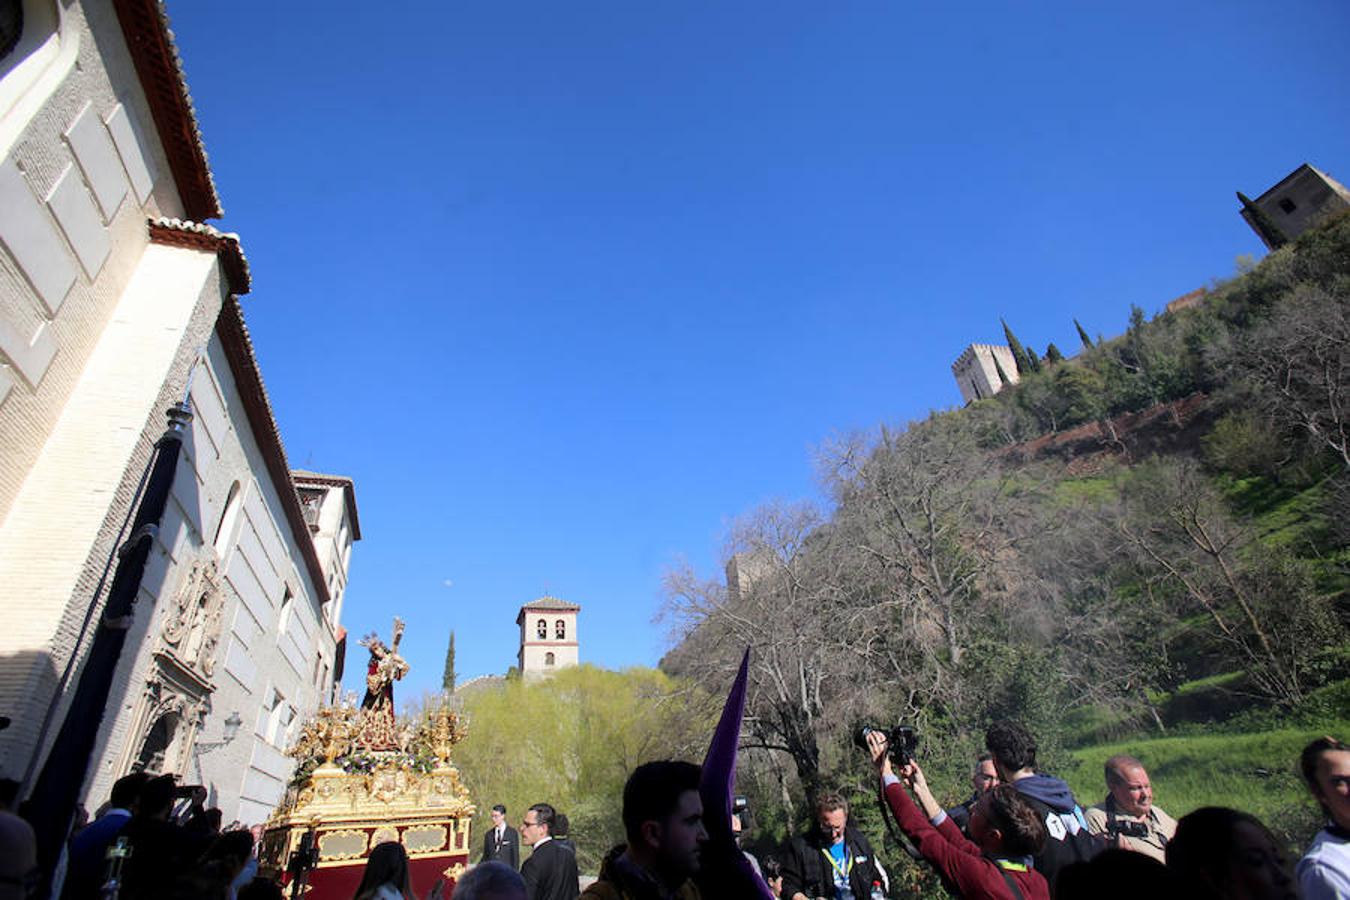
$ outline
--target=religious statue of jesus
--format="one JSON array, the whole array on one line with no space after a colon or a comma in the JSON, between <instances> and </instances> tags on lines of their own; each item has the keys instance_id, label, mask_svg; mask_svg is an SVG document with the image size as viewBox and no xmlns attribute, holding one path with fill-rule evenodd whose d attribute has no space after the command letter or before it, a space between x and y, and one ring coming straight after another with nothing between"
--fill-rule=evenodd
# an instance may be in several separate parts
<instances>
[{"instance_id":1,"label":"religious statue of jesus","mask_svg":"<svg viewBox=\"0 0 1350 900\"><path fill-rule=\"evenodd\" d=\"M396 617L393 622L392 646L386 646L373 631L360 641L360 645L368 649L370 653L366 679L367 689L361 704L363 713L362 742L371 750L399 750L393 699L393 684L404 677L409 670L409 665L397 652L405 626L403 621Z\"/></svg>"}]
</instances>

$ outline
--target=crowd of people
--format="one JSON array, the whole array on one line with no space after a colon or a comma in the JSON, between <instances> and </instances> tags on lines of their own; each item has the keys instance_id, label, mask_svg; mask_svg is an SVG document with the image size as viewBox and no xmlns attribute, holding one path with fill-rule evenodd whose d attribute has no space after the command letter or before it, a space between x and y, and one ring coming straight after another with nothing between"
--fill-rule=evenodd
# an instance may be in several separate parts
<instances>
[{"instance_id":1,"label":"crowd of people","mask_svg":"<svg viewBox=\"0 0 1350 900\"><path fill-rule=\"evenodd\" d=\"M1319 738L1303 749L1301 775L1327 821L1296 866L1262 822L1241 810L1206 806L1175 820L1155 804L1147 769L1137 758L1120 754L1105 761L1103 802L1084 808L1063 781L1038 770L1035 738L1017 722L999 722L985 733L987 752L973 763L970 799L946 810L937 802L918 761L892 748L883 732L869 732L865 743L878 776L880 794L915 858L928 862L952 896L1006 900L1070 900L1123 897L1276 900L1350 898L1350 746L1332 737ZM740 816L733 816L727 830L705 820L698 765L658 760L633 770L622 794L625 841L605 854L598 877L582 889L566 817L545 802L531 805L512 829L504 806L494 806L479 860L450 887L440 881L426 897L437 900L453 891L454 900L698 900L721 897L784 898L791 900L877 900L901 893L865 835L854 826L846 799L835 792L816 797L814 828L788 841L777 857L755 858L739 848ZM61 882L60 900L158 900L277 900L284 895L278 882L258 876L255 831L222 827L219 811L206 808L200 791L178 787L172 776L129 775L116 783L106 806L71 837ZM29 830L11 810L0 809L0 900L28 900L38 886ZM408 856L401 843L374 846L353 900L419 900L412 889ZM521 843L532 848L522 865Z\"/></svg>"},{"instance_id":2,"label":"crowd of people","mask_svg":"<svg viewBox=\"0 0 1350 900\"><path fill-rule=\"evenodd\" d=\"M1148 772L1139 760L1127 755L1112 756L1104 765L1106 797L1085 811L1064 781L1038 771L1035 738L1017 722L999 722L986 732L987 756L977 761L973 779L976 795L953 811L940 808L917 760L893 757L884 735L875 731L866 737L886 803L905 835L937 872L948 891L959 897L1019 900L1134 897L1263 900L1329 900L1350 898L1350 746L1329 736L1315 740L1301 752L1300 772L1327 821L1296 868L1271 832L1253 815L1223 807L1204 807L1175 820L1154 804ZM819 897L852 898L860 894L831 893L782 893L791 900ZM821 832L828 826L822 811Z\"/></svg>"}]
</instances>

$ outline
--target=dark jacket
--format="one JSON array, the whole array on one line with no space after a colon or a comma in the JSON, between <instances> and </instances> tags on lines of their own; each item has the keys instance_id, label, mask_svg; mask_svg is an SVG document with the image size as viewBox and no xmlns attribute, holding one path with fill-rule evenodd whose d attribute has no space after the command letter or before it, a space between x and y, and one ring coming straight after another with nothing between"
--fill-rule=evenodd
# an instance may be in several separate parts
<instances>
[{"instance_id":1,"label":"dark jacket","mask_svg":"<svg viewBox=\"0 0 1350 900\"><path fill-rule=\"evenodd\" d=\"M483 852L478 862L499 861L508 865L515 869L519 869L519 861L520 849L518 832L509 825L504 825L504 832L500 845L496 839L496 828L490 828L484 836Z\"/></svg>"},{"instance_id":2,"label":"dark jacket","mask_svg":"<svg viewBox=\"0 0 1350 900\"><path fill-rule=\"evenodd\" d=\"M598 878L581 895L580 900L662 900L662 893L655 881L622 856L626 846L620 845L611 850L602 861ZM691 879L685 882L674 895L673 900L700 900L701 894Z\"/></svg>"},{"instance_id":3,"label":"dark jacket","mask_svg":"<svg viewBox=\"0 0 1350 900\"><path fill-rule=\"evenodd\" d=\"M949 816L934 827L913 802L901 784L894 782L885 787L885 798L901 829L918 847L921 853L938 871L950 891L969 900L1014 900L1017 896L1009 885L1014 885L1022 900L1050 900L1047 879L1037 872L1025 867L1025 861L997 860L986 857L976 845L964 837Z\"/></svg>"},{"instance_id":4,"label":"dark jacket","mask_svg":"<svg viewBox=\"0 0 1350 900\"><path fill-rule=\"evenodd\" d=\"M1058 872L1064 867L1073 863L1091 859L1107 847L1106 842L1090 833L1085 816L1065 781L1047 775L1038 774L1012 782L1014 787L1035 808L1047 829L1047 839L1042 852L1034 857L1034 868L1043 874L1053 887Z\"/></svg>"},{"instance_id":5,"label":"dark jacket","mask_svg":"<svg viewBox=\"0 0 1350 900\"><path fill-rule=\"evenodd\" d=\"M781 862L783 879L781 896L789 900L796 893L801 893L810 898L835 896L832 867L823 854L828 853L828 838L822 835L818 829L813 829L809 834L794 838L786 845ZM849 882L855 897L861 900L870 897L873 883L885 880L876 866L874 852L866 838L850 824L845 827L844 837L846 850L853 863L849 876Z\"/></svg>"},{"instance_id":6,"label":"dark jacket","mask_svg":"<svg viewBox=\"0 0 1350 900\"><path fill-rule=\"evenodd\" d=\"M105 853L130 820L131 814L127 810L114 808L80 831L71 842L62 896L63 900L96 900L104 881L108 865Z\"/></svg>"},{"instance_id":7,"label":"dark jacket","mask_svg":"<svg viewBox=\"0 0 1350 900\"><path fill-rule=\"evenodd\" d=\"M577 900L579 893L578 871L575 854L554 840L550 840L536 846L521 868L521 874L525 883L527 900Z\"/></svg>"},{"instance_id":8,"label":"dark jacket","mask_svg":"<svg viewBox=\"0 0 1350 900\"><path fill-rule=\"evenodd\" d=\"M971 811L980 798L980 794L976 791L967 801L945 810L946 814L963 834L969 837L968 825Z\"/></svg>"}]
</instances>

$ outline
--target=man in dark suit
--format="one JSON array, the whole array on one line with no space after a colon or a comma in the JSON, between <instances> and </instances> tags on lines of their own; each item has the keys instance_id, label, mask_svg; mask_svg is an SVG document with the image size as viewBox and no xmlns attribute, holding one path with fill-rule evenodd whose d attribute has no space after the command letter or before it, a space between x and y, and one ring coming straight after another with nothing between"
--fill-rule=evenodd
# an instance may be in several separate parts
<instances>
[{"instance_id":1,"label":"man in dark suit","mask_svg":"<svg viewBox=\"0 0 1350 900\"><path fill-rule=\"evenodd\" d=\"M579 893L578 870L574 853L552 839L551 834L557 813L551 805L540 803L532 806L525 812L521 824L521 837L534 848L520 870L525 883L528 900L577 900Z\"/></svg>"},{"instance_id":2,"label":"man in dark suit","mask_svg":"<svg viewBox=\"0 0 1350 900\"><path fill-rule=\"evenodd\" d=\"M479 862L499 861L508 865L515 869L519 869L519 837L517 831L506 823L506 807L500 803L492 807L490 813L493 826L485 835L483 849Z\"/></svg>"}]
</instances>

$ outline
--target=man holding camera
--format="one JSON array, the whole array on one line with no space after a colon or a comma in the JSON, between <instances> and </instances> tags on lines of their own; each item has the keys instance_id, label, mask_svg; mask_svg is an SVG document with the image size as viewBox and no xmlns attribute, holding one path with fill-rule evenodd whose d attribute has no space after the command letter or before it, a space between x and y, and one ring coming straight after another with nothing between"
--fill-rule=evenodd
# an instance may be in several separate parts
<instances>
[{"instance_id":1,"label":"man holding camera","mask_svg":"<svg viewBox=\"0 0 1350 900\"><path fill-rule=\"evenodd\" d=\"M806 834L792 839L786 847L782 861L782 897L792 900L869 900L874 884L880 884L883 894L887 891L886 876L876 860L869 842L848 820L848 803L840 794L826 793L818 797L816 803L816 827Z\"/></svg>"},{"instance_id":2,"label":"man holding camera","mask_svg":"<svg viewBox=\"0 0 1350 900\"><path fill-rule=\"evenodd\" d=\"M1112 757L1105 762L1105 777L1108 793L1103 803L1090 808L1086 814L1090 832L1116 841L1119 847L1145 854L1165 863L1165 850L1167 843L1175 833L1177 824L1174 819L1152 803L1152 790L1148 775L1141 762L1132 756L1120 754Z\"/></svg>"}]
</instances>

